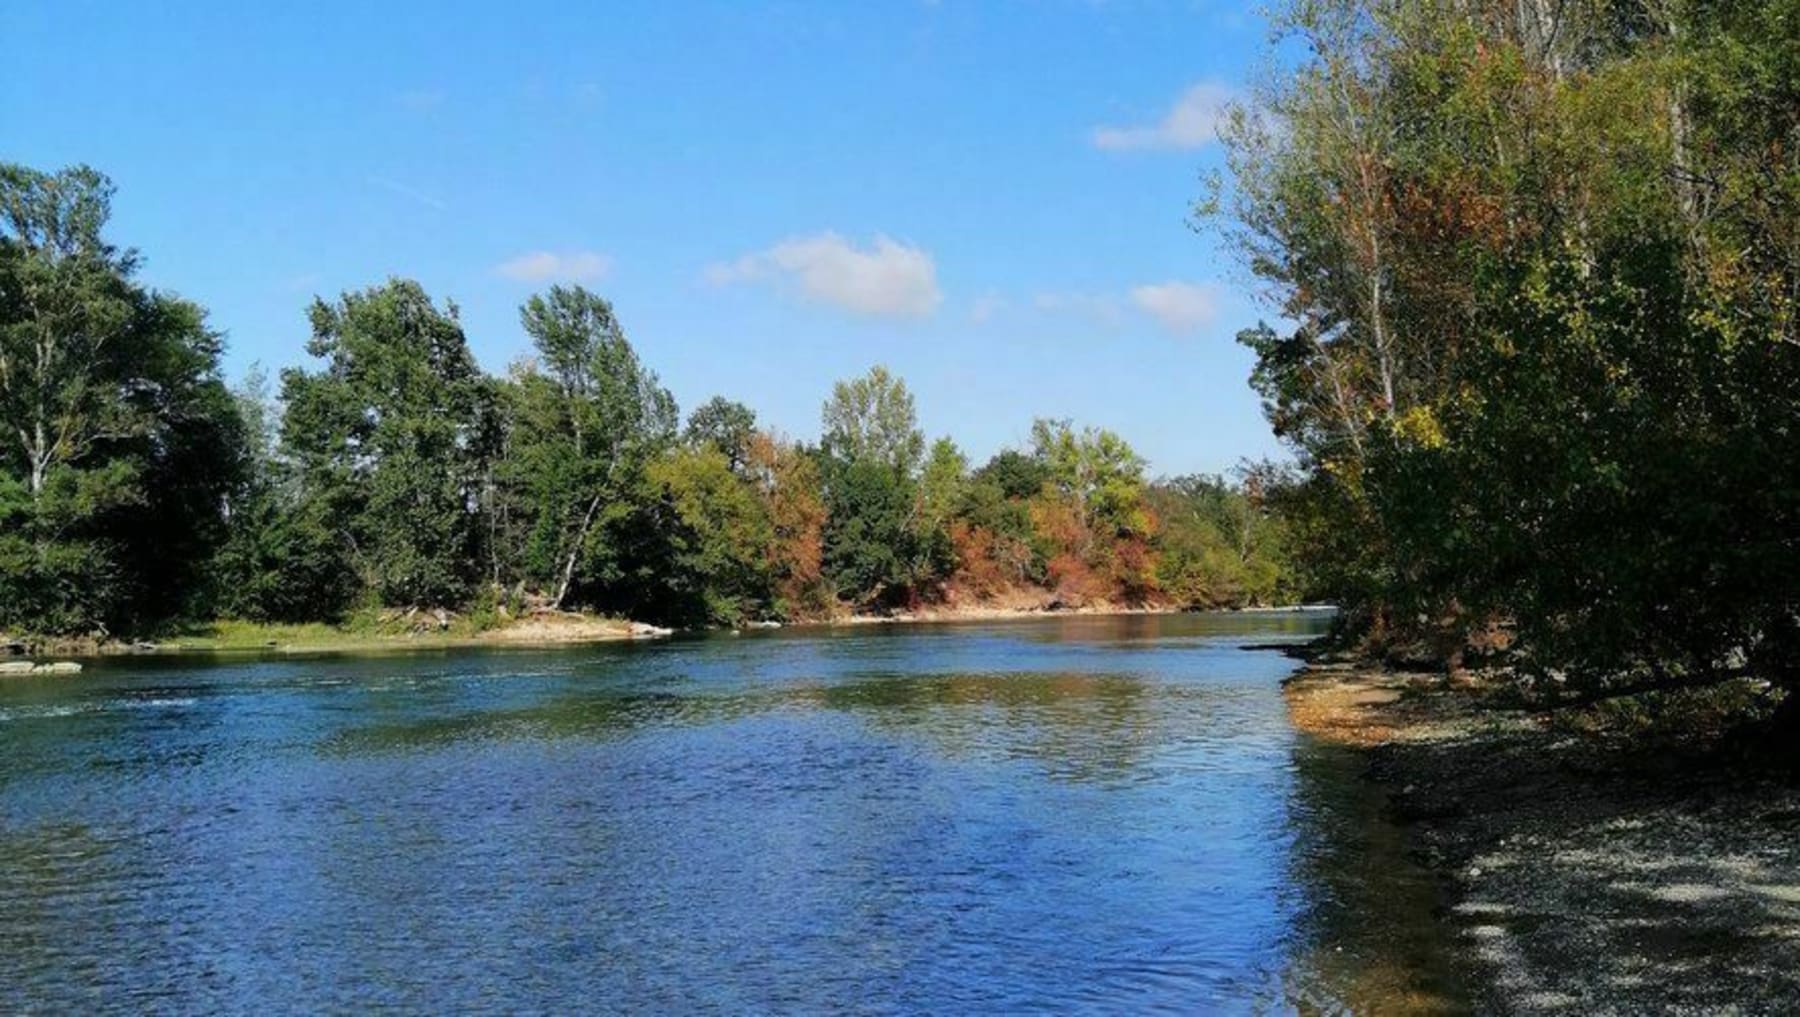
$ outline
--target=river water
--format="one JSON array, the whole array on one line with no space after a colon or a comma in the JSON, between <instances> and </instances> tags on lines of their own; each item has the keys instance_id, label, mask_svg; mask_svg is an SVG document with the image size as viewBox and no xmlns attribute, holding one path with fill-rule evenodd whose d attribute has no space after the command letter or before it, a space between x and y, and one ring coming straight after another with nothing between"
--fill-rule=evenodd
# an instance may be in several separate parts
<instances>
[{"instance_id":1,"label":"river water","mask_svg":"<svg viewBox=\"0 0 1800 1017\"><path fill-rule=\"evenodd\" d=\"M0 1010L673 1012L1393 1012L1459 1009L1431 913L1436 900L1348 758L1293 731L1278 687L1294 662L1253 644L1303 637L1324 627L1319 614L1059 618L1021 623L809 629L578 648L295 657L135 658L92 663L81 677L0 679Z\"/></svg>"}]
</instances>

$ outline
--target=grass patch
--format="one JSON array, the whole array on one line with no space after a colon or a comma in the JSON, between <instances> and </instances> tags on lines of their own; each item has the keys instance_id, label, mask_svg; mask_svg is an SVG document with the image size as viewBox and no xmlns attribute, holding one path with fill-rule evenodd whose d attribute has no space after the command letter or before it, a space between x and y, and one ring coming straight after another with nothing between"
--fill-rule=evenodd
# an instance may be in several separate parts
<instances>
[{"instance_id":1,"label":"grass patch","mask_svg":"<svg viewBox=\"0 0 1800 1017\"><path fill-rule=\"evenodd\" d=\"M162 650L207 652L212 651L353 651L416 647L446 647L488 645L546 645L632 637L630 622L570 612L514 618L494 608L440 616L434 612L367 609L354 612L340 624L308 623L284 624L228 619L189 624L165 634L157 645Z\"/></svg>"}]
</instances>

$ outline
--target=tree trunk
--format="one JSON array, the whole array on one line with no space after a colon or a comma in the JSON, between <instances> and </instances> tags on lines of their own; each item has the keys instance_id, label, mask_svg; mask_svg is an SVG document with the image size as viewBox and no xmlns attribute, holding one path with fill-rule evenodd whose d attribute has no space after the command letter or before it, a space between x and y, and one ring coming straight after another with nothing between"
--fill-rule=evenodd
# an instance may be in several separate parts
<instances>
[{"instance_id":1,"label":"tree trunk","mask_svg":"<svg viewBox=\"0 0 1800 1017\"><path fill-rule=\"evenodd\" d=\"M28 455L31 464L30 483L30 491L34 505L38 501L42 491L49 458L44 423L41 417L35 422L35 433L29 444Z\"/></svg>"},{"instance_id":2,"label":"tree trunk","mask_svg":"<svg viewBox=\"0 0 1800 1017\"><path fill-rule=\"evenodd\" d=\"M1324 373L1330 384L1337 414L1343 425L1345 433L1350 440L1359 464L1363 461L1364 451L1360 426L1336 362L1330 351L1320 339L1318 331L1309 324L1307 331L1316 353L1323 363Z\"/></svg>"},{"instance_id":3,"label":"tree trunk","mask_svg":"<svg viewBox=\"0 0 1800 1017\"><path fill-rule=\"evenodd\" d=\"M574 568L603 496L597 493L590 502L564 565L558 589L552 604L553 609L561 609L571 584Z\"/></svg>"},{"instance_id":4,"label":"tree trunk","mask_svg":"<svg viewBox=\"0 0 1800 1017\"><path fill-rule=\"evenodd\" d=\"M1688 100L1686 82L1678 77L1674 84L1669 100L1669 121L1673 183L1678 206L1690 245L1698 249L1701 202L1694 171L1692 153L1692 125L1687 106ZM1665 26L1670 40L1679 47L1681 39L1681 26L1674 13L1669 13Z\"/></svg>"},{"instance_id":5,"label":"tree trunk","mask_svg":"<svg viewBox=\"0 0 1800 1017\"><path fill-rule=\"evenodd\" d=\"M1383 393L1385 415L1391 422L1396 412L1396 402L1393 366L1383 311L1383 289L1378 264L1371 280L1371 295L1372 321Z\"/></svg>"}]
</instances>

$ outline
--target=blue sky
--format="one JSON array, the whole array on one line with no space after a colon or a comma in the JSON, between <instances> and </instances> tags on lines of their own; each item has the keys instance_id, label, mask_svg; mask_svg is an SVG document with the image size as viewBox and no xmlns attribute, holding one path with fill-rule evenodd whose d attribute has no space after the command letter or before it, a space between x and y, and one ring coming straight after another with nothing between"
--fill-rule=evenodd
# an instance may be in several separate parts
<instances>
[{"instance_id":1,"label":"blue sky","mask_svg":"<svg viewBox=\"0 0 1800 1017\"><path fill-rule=\"evenodd\" d=\"M910 383L927 433L953 435L976 460L1025 438L1033 416L1063 416L1120 431L1163 473L1218 470L1277 449L1245 383L1251 358L1231 337L1258 317L1241 269L1185 221L1202 172L1221 161L1209 130L1219 100L1241 86L1264 50L1265 29L1240 3L915 0L795 3L516 3L98 4L12 0L1 8L0 157L44 168L86 161L118 183L112 238L142 251L147 281L202 302L229 337L228 373L304 362L307 301L403 274L458 305L475 354L496 372L527 350L516 306L551 281L579 282L611 298L638 350L688 409L718 392L746 402L782 432L810 439L831 381L884 362Z\"/></svg>"}]
</instances>

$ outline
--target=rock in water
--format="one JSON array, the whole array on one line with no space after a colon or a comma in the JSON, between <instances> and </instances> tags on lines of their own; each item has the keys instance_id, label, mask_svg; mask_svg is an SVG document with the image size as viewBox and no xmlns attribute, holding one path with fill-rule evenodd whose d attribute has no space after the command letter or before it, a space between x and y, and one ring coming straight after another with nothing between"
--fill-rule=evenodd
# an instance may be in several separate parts
<instances>
[{"instance_id":1,"label":"rock in water","mask_svg":"<svg viewBox=\"0 0 1800 1017\"><path fill-rule=\"evenodd\" d=\"M76 674L81 673L83 667L80 663L66 661L58 662L36 663L28 661L0 661L0 675Z\"/></svg>"}]
</instances>

